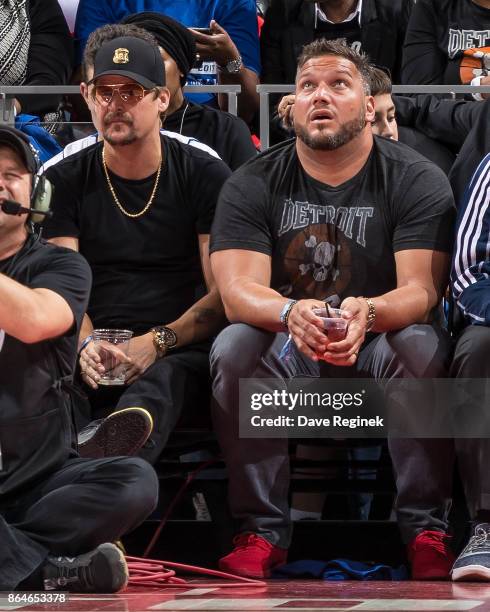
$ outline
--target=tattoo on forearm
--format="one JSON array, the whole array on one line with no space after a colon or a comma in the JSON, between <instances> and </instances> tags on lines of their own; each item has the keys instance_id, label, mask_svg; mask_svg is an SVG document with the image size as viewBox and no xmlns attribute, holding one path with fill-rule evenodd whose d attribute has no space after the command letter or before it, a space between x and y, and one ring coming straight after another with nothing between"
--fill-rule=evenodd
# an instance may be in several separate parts
<instances>
[{"instance_id":1,"label":"tattoo on forearm","mask_svg":"<svg viewBox=\"0 0 490 612\"><path fill-rule=\"evenodd\" d=\"M192 309L194 314L196 324L202 324L200 325L210 324L214 323L218 321L219 317L218 313L214 310L209 308L202 308L198 307Z\"/></svg>"}]
</instances>

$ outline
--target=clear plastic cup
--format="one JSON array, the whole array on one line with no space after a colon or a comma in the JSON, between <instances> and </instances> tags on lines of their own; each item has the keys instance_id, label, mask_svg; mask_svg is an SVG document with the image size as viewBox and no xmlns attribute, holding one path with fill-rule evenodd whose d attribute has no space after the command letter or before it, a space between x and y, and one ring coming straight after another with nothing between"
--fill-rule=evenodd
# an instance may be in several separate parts
<instances>
[{"instance_id":1,"label":"clear plastic cup","mask_svg":"<svg viewBox=\"0 0 490 612\"><path fill-rule=\"evenodd\" d=\"M107 386L116 385L124 385L126 376L127 364L123 358L128 356L130 340L133 335L133 331L121 329L97 329L92 331L93 340L105 371L101 376L98 384Z\"/></svg>"},{"instance_id":2,"label":"clear plastic cup","mask_svg":"<svg viewBox=\"0 0 490 612\"><path fill-rule=\"evenodd\" d=\"M349 321L342 316L345 311L336 308L328 307L328 313L326 308L313 309L314 314L322 319L325 331L330 341L335 342L343 340L346 337Z\"/></svg>"}]
</instances>

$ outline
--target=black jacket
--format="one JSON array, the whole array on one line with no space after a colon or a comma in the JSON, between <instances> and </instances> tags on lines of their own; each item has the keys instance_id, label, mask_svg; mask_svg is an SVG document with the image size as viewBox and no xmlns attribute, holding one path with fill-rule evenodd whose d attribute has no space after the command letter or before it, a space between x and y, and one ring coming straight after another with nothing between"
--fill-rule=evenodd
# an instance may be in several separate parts
<instances>
[{"instance_id":1,"label":"black jacket","mask_svg":"<svg viewBox=\"0 0 490 612\"><path fill-rule=\"evenodd\" d=\"M486 154L490 152L490 99L483 102L441 99L436 96L423 95L409 98L402 96L394 96L398 124L415 128L426 135L448 147L454 152L459 153L451 169L449 177L454 193L456 205L460 206L463 200L464 192L479 164Z\"/></svg>"},{"instance_id":2,"label":"black jacket","mask_svg":"<svg viewBox=\"0 0 490 612\"><path fill-rule=\"evenodd\" d=\"M23 85L64 85L68 83L73 69L73 41L66 21L60 6L56 0L29 0L28 5L28 10L31 32L26 79ZM26 95L17 95L22 107L22 112L41 116L48 112L56 111L61 97L56 95Z\"/></svg>"},{"instance_id":3,"label":"black jacket","mask_svg":"<svg viewBox=\"0 0 490 612\"><path fill-rule=\"evenodd\" d=\"M315 6L314 2L304 2L300 0L273 0L266 14L261 36L261 57L262 65L261 82L273 84L291 84L295 80L297 60L304 45L314 41L314 26ZM361 39L362 49L367 53L374 64L387 67L391 72L395 83L399 82L403 42L413 0L363 0L361 12Z\"/></svg>"}]
</instances>

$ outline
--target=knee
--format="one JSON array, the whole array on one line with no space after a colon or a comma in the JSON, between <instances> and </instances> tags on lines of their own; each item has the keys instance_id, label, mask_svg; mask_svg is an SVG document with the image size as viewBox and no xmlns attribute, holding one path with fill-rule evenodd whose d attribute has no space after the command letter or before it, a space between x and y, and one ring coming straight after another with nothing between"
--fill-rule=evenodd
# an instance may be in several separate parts
<instances>
[{"instance_id":1,"label":"knee","mask_svg":"<svg viewBox=\"0 0 490 612\"><path fill-rule=\"evenodd\" d=\"M272 334L242 323L228 325L217 337L210 351L210 368L213 381L228 379L235 380L252 376L258 360L263 355L260 347L264 344L264 339Z\"/></svg>"},{"instance_id":2,"label":"knee","mask_svg":"<svg viewBox=\"0 0 490 612\"><path fill-rule=\"evenodd\" d=\"M146 461L138 457L127 457L119 459L121 473L119 481L121 485L120 494L120 498L116 501L127 512L132 514L137 519L144 520L155 508L158 502L159 483L156 473L152 466Z\"/></svg>"},{"instance_id":3,"label":"knee","mask_svg":"<svg viewBox=\"0 0 490 612\"><path fill-rule=\"evenodd\" d=\"M447 376L451 351L451 342L449 336L445 330L429 324L413 324L401 330L387 333L386 339L402 368L411 376L418 378L438 378Z\"/></svg>"},{"instance_id":4,"label":"knee","mask_svg":"<svg viewBox=\"0 0 490 612\"><path fill-rule=\"evenodd\" d=\"M475 377L487 377L490 373L490 367L488 364L488 356L490 353L490 328L482 326L470 326L465 328L458 339L456 346L451 370L452 376Z\"/></svg>"}]
</instances>

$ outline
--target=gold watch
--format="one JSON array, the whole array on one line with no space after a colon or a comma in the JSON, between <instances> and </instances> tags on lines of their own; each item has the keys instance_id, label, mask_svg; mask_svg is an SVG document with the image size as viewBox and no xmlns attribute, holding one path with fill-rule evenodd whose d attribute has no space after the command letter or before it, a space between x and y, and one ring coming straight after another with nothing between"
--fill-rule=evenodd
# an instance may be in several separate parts
<instances>
[{"instance_id":1,"label":"gold watch","mask_svg":"<svg viewBox=\"0 0 490 612\"><path fill-rule=\"evenodd\" d=\"M156 326L151 329L153 336L153 342L159 358L163 357L167 351L175 347L177 343L177 336L174 330L166 326Z\"/></svg>"}]
</instances>

